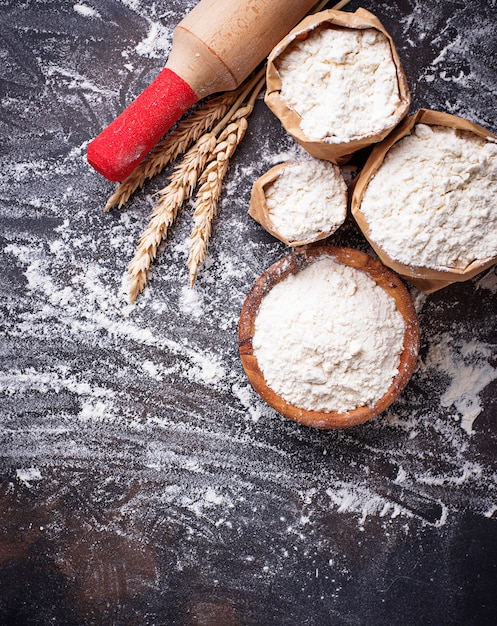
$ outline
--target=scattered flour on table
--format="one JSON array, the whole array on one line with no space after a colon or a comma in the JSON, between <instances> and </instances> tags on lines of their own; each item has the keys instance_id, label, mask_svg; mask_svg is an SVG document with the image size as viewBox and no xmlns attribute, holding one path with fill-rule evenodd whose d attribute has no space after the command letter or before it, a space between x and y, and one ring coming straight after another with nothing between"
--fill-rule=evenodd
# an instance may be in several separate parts
<instances>
[{"instance_id":1,"label":"scattered flour on table","mask_svg":"<svg viewBox=\"0 0 497 626\"><path fill-rule=\"evenodd\" d=\"M181 291L180 302L181 312L196 319L201 318L204 313L204 311L200 297L197 291L186 285L182 287Z\"/></svg>"},{"instance_id":2,"label":"scattered flour on table","mask_svg":"<svg viewBox=\"0 0 497 626\"><path fill-rule=\"evenodd\" d=\"M77 232L69 220L56 229L60 238L52 241L48 249L10 244L6 252L24 266L27 294L38 299L40 309L25 315L14 336L21 337L46 331L59 341L95 342L121 364L122 371L114 370L111 386L106 363L94 363L90 371L68 361L56 367L2 372L2 391L13 398L40 394L55 398L68 392L76 398L80 407L75 417L53 408L53 422L43 426L30 441L27 464L54 458L61 464L72 455L102 454L92 446L92 431L96 426L105 440L118 436L123 444L131 437L142 439L141 429L146 428L148 464L155 468L162 504L180 519L186 510L198 519L191 532L206 533L234 525L248 485L276 481L285 493L301 481L313 482L315 476L299 477L286 459L287 454L280 444L266 445L256 430L277 419L247 383L242 373L230 367L231 359L224 346L208 350L196 344L193 337L188 341L173 340L168 334L167 311L160 313L159 297L144 299L136 307L125 306L117 288L113 290L105 283L103 269L88 261L98 251L99 242L75 243ZM481 484L483 474L470 466L471 455L457 431L467 438L466 420L438 419L440 451L451 459L442 486L432 471L434 461L416 449L416 441L423 437L423 416L416 417L414 409L408 409L412 413L406 434L418 433L406 455L392 451L392 458L402 463L406 474L402 484L432 490L434 500L464 502L471 486ZM361 479L336 474L333 465L325 471L327 506L336 514L354 517L361 528L373 520L381 520L387 529L390 524L420 517L406 501L395 502L378 492L366 472ZM216 409L204 427L191 416L185 424L178 423L177 412L182 403L168 406L169 376L198 384L198 402L202 402L205 387L215 387L232 399L224 409L238 422L253 426L243 440L214 426ZM194 296L183 285L173 290L180 304L179 317L194 320L212 298L220 307L233 281L237 282L248 268L233 264L233 256L223 250L208 270L213 276ZM448 335L429 339L439 349L430 351L426 364L429 372L437 371L454 378L461 369L461 353L469 364L470 347ZM465 384L462 377L457 384L463 398L473 398L475 407L485 382L494 377L488 372L490 346L480 345L474 348L475 362L485 373L471 376ZM317 492L308 503L301 503L303 523L293 520L287 531L298 543L313 537L322 502ZM487 494L471 507L491 516L497 496L491 485ZM153 393L155 407L144 423L140 415L141 394ZM120 221L111 229L117 249L126 247L126 236ZM128 506L140 512L145 497L156 498L155 491L136 496ZM53 448L53 432L64 432L65 449ZM458 402L457 411L472 411L471 403ZM174 356L168 370L161 361L165 353ZM450 380L440 400L449 403L455 394L448 395ZM175 476L175 491L168 490L167 476ZM62 271L69 261L72 270L66 277ZM367 456L357 463L367 470ZM446 523L444 512L435 525ZM155 324L152 317L155 310L160 316ZM161 442L161 432L167 433L167 441ZM238 485L236 475L245 476Z\"/></svg>"},{"instance_id":3,"label":"scattered flour on table","mask_svg":"<svg viewBox=\"0 0 497 626\"><path fill-rule=\"evenodd\" d=\"M150 21L149 31L146 37L136 45L135 50L139 55L151 58L162 58L167 57L171 47L172 41L172 34L171 29L163 26L160 21Z\"/></svg>"},{"instance_id":4,"label":"scattered flour on table","mask_svg":"<svg viewBox=\"0 0 497 626\"><path fill-rule=\"evenodd\" d=\"M269 216L275 229L289 242L300 242L312 240L324 233L332 234L344 223L347 212L347 187L339 167L332 163L315 159L288 164L280 172L275 181L266 186L264 190Z\"/></svg>"},{"instance_id":5,"label":"scattered flour on table","mask_svg":"<svg viewBox=\"0 0 497 626\"><path fill-rule=\"evenodd\" d=\"M155 59L166 59L170 52L172 42L173 30L176 25L181 19L177 14L173 8L169 8L165 5L153 3L147 3L142 0L122 0L124 4L142 18L146 19L149 25L147 34L134 48L133 52L143 57ZM187 14L195 5L194 0L183 4L183 16ZM130 55L130 50L123 50L123 56L126 57Z\"/></svg>"},{"instance_id":6,"label":"scattered flour on table","mask_svg":"<svg viewBox=\"0 0 497 626\"><path fill-rule=\"evenodd\" d=\"M22 482L28 487L30 487L32 482L36 482L42 480L42 475L40 470L36 467L30 467L28 468L17 469L16 472L17 479Z\"/></svg>"},{"instance_id":7,"label":"scattered flour on table","mask_svg":"<svg viewBox=\"0 0 497 626\"><path fill-rule=\"evenodd\" d=\"M367 493L367 489L360 488L355 491L351 491L340 487L333 489L327 489L326 493L339 513L355 512L359 514L359 524L363 525L366 521L368 517L376 517L394 519L405 513L405 509L402 505L395 502L390 502L380 495L372 496Z\"/></svg>"},{"instance_id":8,"label":"scattered flour on table","mask_svg":"<svg viewBox=\"0 0 497 626\"><path fill-rule=\"evenodd\" d=\"M81 3L73 4L73 9L82 16L94 18L94 17L99 18L101 17L98 11L94 8L90 6Z\"/></svg>"},{"instance_id":9,"label":"scattered flour on table","mask_svg":"<svg viewBox=\"0 0 497 626\"><path fill-rule=\"evenodd\" d=\"M371 239L388 253L391 258L405 264L437 269L464 268L475 260L482 260L497 256L497 143L480 138L471 133L443 127L417 124L413 133L399 140L388 152L381 166L367 186L361 202L361 211L368 221Z\"/></svg>"},{"instance_id":10,"label":"scattered flour on table","mask_svg":"<svg viewBox=\"0 0 497 626\"><path fill-rule=\"evenodd\" d=\"M273 287L263 299L256 317L253 341L254 353L268 385L292 405L309 410L343 412L363 406L371 406L385 394L397 373L404 341L405 325L392 297L363 272L325 257L312 263L302 270L287 277Z\"/></svg>"},{"instance_id":11,"label":"scattered flour on table","mask_svg":"<svg viewBox=\"0 0 497 626\"><path fill-rule=\"evenodd\" d=\"M483 410L480 394L490 383L497 379L497 368L490 363L495 356L495 346L475 341L455 342L450 334L446 334L431 344L425 363L426 367L435 368L449 377L449 384L441 396L440 403L442 408L455 410L455 415L460 421L461 428L470 436L474 433L473 428L474 422Z\"/></svg>"},{"instance_id":12,"label":"scattered flour on table","mask_svg":"<svg viewBox=\"0 0 497 626\"><path fill-rule=\"evenodd\" d=\"M240 400L242 404L247 410L253 422L257 422L261 417L264 410L267 406L253 397L254 396L252 388L247 385L243 385L239 383L235 383L232 387L232 391L236 397Z\"/></svg>"},{"instance_id":13,"label":"scattered flour on table","mask_svg":"<svg viewBox=\"0 0 497 626\"><path fill-rule=\"evenodd\" d=\"M275 61L282 82L280 98L301 116L300 126L305 135L310 139L336 143L370 136L394 125L398 120L397 108L401 104L396 66L393 61L389 42L385 36L375 29L334 29L317 27L313 30L306 39L293 41Z\"/></svg>"}]
</instances>

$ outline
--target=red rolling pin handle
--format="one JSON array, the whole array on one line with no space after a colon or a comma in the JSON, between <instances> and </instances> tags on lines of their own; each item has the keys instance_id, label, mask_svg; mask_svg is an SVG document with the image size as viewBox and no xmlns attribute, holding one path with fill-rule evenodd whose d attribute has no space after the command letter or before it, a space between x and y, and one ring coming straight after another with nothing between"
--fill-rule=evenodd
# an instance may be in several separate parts
<instances>
[{"instance_id":1,"label":"red rolling pin handle","mask_svg":"<svg viewBox=\"0 0 497 626\"><path fill-rule=\"evenodd\" d=\"M90 164L103 176L115 182L124 180L158 141L193 104L209 95L237 88L267 55L270 51L314 5L317 0L201 0L174 29L171 52L165 68L154 81L125 111L89 144L87 157Z\"/></svg>"},{"instance_id":2,"label":"red rolling pin handle","mask_svg":"<svg viewBox=\"0 0 497 626\"><path fill-rule=\"evenodd\" d=\"M176 122L199 98L187 82L170 69L164 68L157 77L116 119L88 145L87 158L91 166L110 181L119 182L125 179L145 156Z\"/></svg>"}]
</instances>

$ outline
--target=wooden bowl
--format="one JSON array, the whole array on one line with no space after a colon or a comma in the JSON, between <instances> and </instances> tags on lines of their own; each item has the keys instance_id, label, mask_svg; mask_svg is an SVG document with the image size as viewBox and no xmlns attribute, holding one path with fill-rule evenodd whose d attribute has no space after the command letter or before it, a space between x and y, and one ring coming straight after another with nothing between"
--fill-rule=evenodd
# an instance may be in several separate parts
<instances>
[{"instance_id":1,"label":"wooden bowl","mask_svg":"<svg viewBox=\"0 0 497 626\"><path fill-rule=\"evenodd\" d=\"M366 422L382 412L396 400L408 382L416 366L420 337L417 317L410 294L400 279L379 261L362 252L348 248L328 246L320 246L293 252L272 265L257 280L247 296L241 311L238 333L239 351L243 367L252 385L265 402L281 414L304 425L325 429L349 427ZM330 256L334 261L363 271L393 298L405 324L405 333L398 374L393 380L387 392L372 406L362 406L343 413L331 412L320 412L299 408L288 403L267 385L253 350L253 342L255 320L262 300L271 288L290 274L296 273L323 256Z\"/></svg>"}]
</instances>

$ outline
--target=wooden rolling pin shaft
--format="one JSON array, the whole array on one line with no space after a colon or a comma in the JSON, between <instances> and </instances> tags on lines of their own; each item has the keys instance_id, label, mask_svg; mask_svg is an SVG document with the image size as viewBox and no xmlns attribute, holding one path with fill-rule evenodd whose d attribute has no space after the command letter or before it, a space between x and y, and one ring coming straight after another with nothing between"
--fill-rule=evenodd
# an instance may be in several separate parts
<instances>
[{"instance_id":1,"label":"wooden rolling pin shaft","mask_svg":"<svg viewBox=\"0 0 497 626\"><path fill-rule=\"evenodd\" d=\"M316 0L201 0L174 30L172 49L165 67L137 99L89 144L87 155L89 163L100 173L111 181L122 181L128 176L157 142L189 108L199 100L217 92L235 89L259 65L272 49L316 4Z\"/></svg>"}]
</instances>

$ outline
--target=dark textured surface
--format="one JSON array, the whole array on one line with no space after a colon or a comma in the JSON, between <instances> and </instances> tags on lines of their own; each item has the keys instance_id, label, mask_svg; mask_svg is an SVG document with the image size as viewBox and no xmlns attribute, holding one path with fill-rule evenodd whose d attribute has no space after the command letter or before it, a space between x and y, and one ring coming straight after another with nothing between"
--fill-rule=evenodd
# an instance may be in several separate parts
<instances>
[{"instance_id":1,"label":"dark textured surface","mask_svg":"<svg viewBox=\"0 0 497 626\"><path fill-rule=\"evenodd\" d=\"M262 403L248 385L237 356L236 331L240 306L256 277L287 250L246 215L252 182L273 164L299 151L261 100L257 104L246 137L230 167L206 262L193 293L187 287L186 242L191 226L191 206L185 206L155 267L149 287L134 307L127 304L121 281L152 207L152 195L167 179L161 174L119 212L101 211L114 186L91 170L84 159L88 142L155 77L167 56L173 27L194 2L0 1L0 258L0 624L148 625L497 624L496 309L497 278L494 271L426 297L413 290L422 329L420 365L401 399L375 421L346 431L316 432L283 419ZM403 1L361 2L379 16L394 38L406 71L415 109L422 106L458 114L497 132L495 109L497 90L497 6L494 0ZM350 221L331 242L369 249Z\"/></svg>"}]
</instances>

